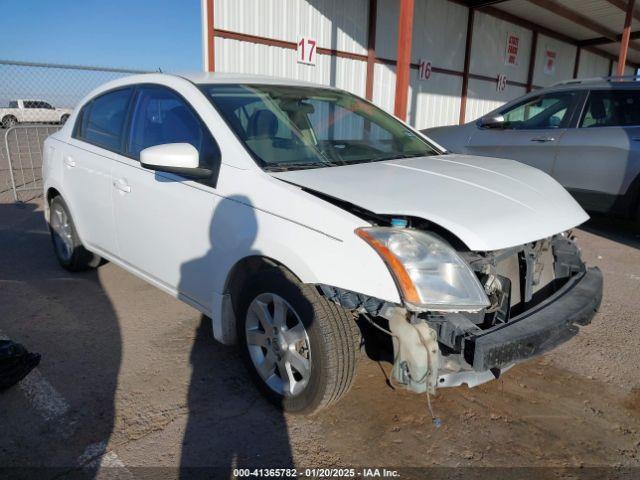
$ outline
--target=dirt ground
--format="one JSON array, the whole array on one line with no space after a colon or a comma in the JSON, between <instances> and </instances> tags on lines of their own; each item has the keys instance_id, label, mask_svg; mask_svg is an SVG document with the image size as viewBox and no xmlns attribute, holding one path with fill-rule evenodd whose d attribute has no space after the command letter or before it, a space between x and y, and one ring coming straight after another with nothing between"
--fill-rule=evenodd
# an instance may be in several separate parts
<instances>
[{"instance_id":1,"label":"dirt ground","mask_svg":"<svg viewBox=\"0 0 640 480\"><path fill-rule=\"evenodd\" d=\"M510 370L497 381L475 388L442 389L432 402L442 427L433 426L425 397L388 387L384 378L391 365L376 363L363 356L354 388L335 408L310 418L283 415L264 401L250 383L235 349L217 344L211 337L209 324L197 312L110 263L93 272L71 275L57 266L38 201L19 205L0 203L0 333L43 355L41 365L17 387L0 395L0 477L68 478L76 475L121 478L231 477L234 468L255 467L299 468L354 467L357 476L376 466L396 470L404 478L640 478L640 312L640 238L622 225L593 221L576 233L587 263L599 265L605 276L605 296L600 314L577 337L551 353Z\"/></svg>"}]
</instances>

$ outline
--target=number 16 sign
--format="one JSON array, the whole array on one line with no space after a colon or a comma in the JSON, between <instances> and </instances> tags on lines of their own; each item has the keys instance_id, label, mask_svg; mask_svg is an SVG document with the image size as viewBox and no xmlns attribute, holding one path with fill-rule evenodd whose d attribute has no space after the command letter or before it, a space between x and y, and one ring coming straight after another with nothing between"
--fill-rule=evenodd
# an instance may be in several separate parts
<instances>
[{"instance_id":1,"label":"number 16 sign","mask_svg":"<svg viewBox=\"0 0 640 480\"><path fill-rule=\"evenodd\" d=\"M302 37L297 45L297 62L308 65L316 65L316 49L317 41L314 39L306 37Z\"/></svg>"}]
</instances>

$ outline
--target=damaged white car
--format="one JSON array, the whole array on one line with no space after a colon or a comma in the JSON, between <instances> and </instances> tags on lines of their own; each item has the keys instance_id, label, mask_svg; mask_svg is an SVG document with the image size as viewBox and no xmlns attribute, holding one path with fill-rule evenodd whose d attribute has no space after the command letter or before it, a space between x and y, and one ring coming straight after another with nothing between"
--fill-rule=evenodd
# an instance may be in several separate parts
<instances>
[{"instance_id":1,"label":"damaged white car","mask_svg":"<svg viewBox=\"0 0 640 480\"><path fill-rule=\"evenodd\" d=\"M419 393L463 384L473 386L495 378L512 365L548 350L576 334L579 326L590 322L602 299L602 277L598 268L586 268L569 232L589 217L557 182L541 171L513 161L450 154L418 132L368 102L341 90L287 80L215 74L184 76L151 74L115 80L94 91L80 104L64 127L45 141L43 177L54 250L62 266L73 271L96 267L105 258L191 305L212 319L213 335L223 343L239 343L253 379L271 400L290 412L311 413L334 403L349 390L367 331L384 331L392 337L395 381Z\"/></svg>"}]
</instances>

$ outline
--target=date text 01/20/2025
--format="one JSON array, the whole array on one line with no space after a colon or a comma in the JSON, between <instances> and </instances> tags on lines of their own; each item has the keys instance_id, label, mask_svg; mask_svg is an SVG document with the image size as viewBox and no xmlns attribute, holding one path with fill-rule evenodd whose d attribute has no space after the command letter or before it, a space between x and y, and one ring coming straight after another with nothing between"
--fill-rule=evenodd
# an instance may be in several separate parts
<instances>
[{"instance_id":1,"label":"date text 01/20/2025","mask_svg":"<svg viewBox=\"0 0 640 480\"><path fill-rule=\"evenodd\" d=\"M359 478L390 478L399 477L399 473L395 470L383 468L364 468L360 469L348 468L309 468L305 469L285 468L280 469L276 468L258 469L234 469L233 474L236 478L254 477L295 478L307 477L314 478Z\"/></svg>"}]
</instances>

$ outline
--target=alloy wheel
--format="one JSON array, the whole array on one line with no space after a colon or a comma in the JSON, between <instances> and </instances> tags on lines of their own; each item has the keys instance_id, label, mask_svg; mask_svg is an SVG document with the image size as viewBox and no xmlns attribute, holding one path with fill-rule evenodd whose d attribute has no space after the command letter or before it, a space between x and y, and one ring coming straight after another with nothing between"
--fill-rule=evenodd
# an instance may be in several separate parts
<instances>
[{"instance_id":1,"label":"alloy wheel","mask_svg":"<svg viewBox=\"0 0 640 480\"><path fill-rule=\"evenodd\" d=\"M61 205L57 204L52 206L50 224L53 231L54 245L59 256L65 261L69 261L73 254L73 237L72 228L66 211Z\"/></svg>"},{"instance_id":2,"label":"alloy wheel","mask_svg":"<svg viewBox=\"0 0 640 480\"><path fill-rule=\"evenodd\" d=\"M250 357L256 370L265 383L276 393L286 396L292 396L300 394L309 382L311 371L311 359L310 342L305 328L298 315L288 302L278 295L271 293L263 293L256 297L249 306L245 325L246 342Z\"/></svg>"}]
</instances>

